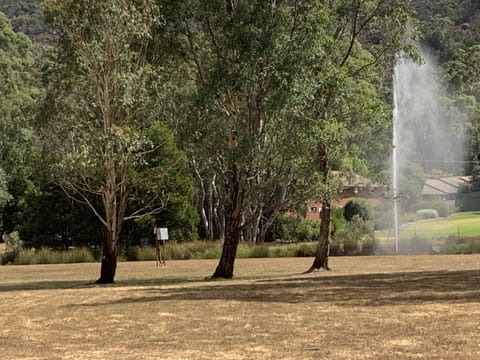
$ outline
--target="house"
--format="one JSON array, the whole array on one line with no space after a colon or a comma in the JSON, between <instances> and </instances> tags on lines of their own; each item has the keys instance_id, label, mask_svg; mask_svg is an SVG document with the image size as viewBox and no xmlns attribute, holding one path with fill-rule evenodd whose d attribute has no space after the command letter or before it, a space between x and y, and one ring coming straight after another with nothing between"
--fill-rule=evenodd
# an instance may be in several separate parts
<instances>
[{"instance_id":1,"label":"house","mask_svg":"<svg viewBox=\"0 0 480 360\"><path fill-rule=\"evenodd\" d=\"M471 176L449 176L451 177L434 178L430 178L425 181L422 192L422 200L443 200L454 205L457 198L458 190L463 186L468 184L472 180Z\"/></svg>"},{"instance_id":2,"label":"house","mask_svg":"<svg viewBox=\"0 0 480 360\"><path fill-rule=\"evenodd\" d=\"M333 201L332 204L334 208L343 207L351 198L359 198L365 200L370 206L375 207L379 205L384 199L385 189L384 185L356 174L348 176L341 172L334 171L332 174L338 177L342 185L342 190L339 199ZM320 221L321 202L309 202L307 205L307 209L305 217L306 219Z\"/></svg>"}]
</instances>

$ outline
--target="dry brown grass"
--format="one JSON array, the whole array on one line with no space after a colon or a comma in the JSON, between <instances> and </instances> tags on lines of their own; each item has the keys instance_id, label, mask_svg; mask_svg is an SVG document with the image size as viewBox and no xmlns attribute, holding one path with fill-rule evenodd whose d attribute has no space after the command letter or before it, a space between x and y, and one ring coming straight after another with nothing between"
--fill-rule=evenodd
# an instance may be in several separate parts
<instances>
[{"instance_id":1,"label":"dry brown grass","mask_svg":"<svg viewBox=\"0 0 480 360\"><path fill-rule=\"evenodd\" d=\"M203 281L203 277L213 272L216 261L204 260L168 262L166 267L156 268L153 262L119 263L117 285L100 287L92 284L99 271L99 264L16 266L0 266L0 355L2 359L419 359L480 359L480 256L476 255L448 256L349 257L331 259L332 271L300 275L311 263L312 259L246 259L237 261L235 281Z\"/></svg>"}]
</instances>

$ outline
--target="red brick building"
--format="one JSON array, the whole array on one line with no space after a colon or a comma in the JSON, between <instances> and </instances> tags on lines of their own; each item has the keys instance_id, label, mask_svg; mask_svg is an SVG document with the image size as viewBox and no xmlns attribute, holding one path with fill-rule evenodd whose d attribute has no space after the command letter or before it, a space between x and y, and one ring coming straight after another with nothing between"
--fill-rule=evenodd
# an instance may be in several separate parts
<instances>
[{"instance_id":1,"label":"red brick building","mask_svg":"<svg viewBox=\"0 0 480 360\"><path fill-rule=\"evenodd\" d=\"M343 207L351 198L359 198L364 200L373 207L377 206L384 200L385 186L375 182L370 179L358 175L354 175L349 177L340 172L333 172L333 174L339 178L342 184L342 191L338 200L333 201L332 204L334 208ZM317 202L309 202L307 205L307 209L305 217L307 219L320 221L321 204Z\"/></svg>"}]
</instances>

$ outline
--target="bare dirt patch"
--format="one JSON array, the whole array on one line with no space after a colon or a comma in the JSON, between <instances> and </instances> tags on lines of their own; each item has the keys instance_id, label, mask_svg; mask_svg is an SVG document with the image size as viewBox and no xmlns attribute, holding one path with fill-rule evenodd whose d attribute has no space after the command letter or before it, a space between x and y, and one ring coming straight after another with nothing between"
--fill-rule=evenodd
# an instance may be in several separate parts
<instances>
[{"instance_id":1,"label":"bare dirt patch","mask_svg":"<svg viewBox=\"0 0 480 360\"><path fill-rule=\"evenodd\" d=\"M117 285L100 287L92 284L98 274L100 264L49 265L0 267L0 352L3 359L420 359L480 359L480 255L448 256L347 257L331 259L332 271L301 275L311 264L312 259L242 259L237 261L236 279L228 281L203 281L204 277L212 273L217 262L213 260L168 262L166 267L156 268L153 262L119 263Z\"/></svg>"}]
</instances>

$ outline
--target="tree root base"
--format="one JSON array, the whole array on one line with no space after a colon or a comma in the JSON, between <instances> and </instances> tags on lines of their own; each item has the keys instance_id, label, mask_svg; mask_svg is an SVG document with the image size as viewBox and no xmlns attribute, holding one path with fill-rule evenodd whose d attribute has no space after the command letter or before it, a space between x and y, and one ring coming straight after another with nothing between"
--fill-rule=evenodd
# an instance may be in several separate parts
<instances>
[{"instance_id":1,"label":"tree root base","mask_svg":"<svg viewBox=\"0 0 480 360\"><path fill-rule=\"evenodd\" d=\"M315 272L326 271L331 271L331 268L329 267L322 267L318 268L312 267L306 271L301 273L302 274L307 274Z\"/></svg>"}]
</instances>

